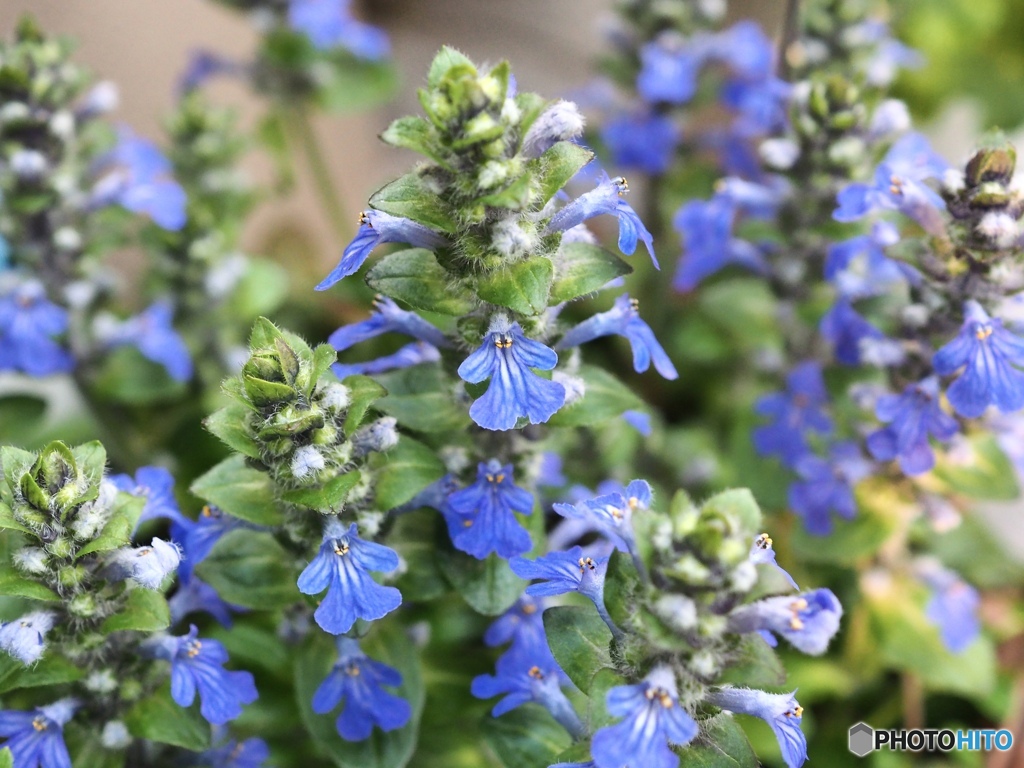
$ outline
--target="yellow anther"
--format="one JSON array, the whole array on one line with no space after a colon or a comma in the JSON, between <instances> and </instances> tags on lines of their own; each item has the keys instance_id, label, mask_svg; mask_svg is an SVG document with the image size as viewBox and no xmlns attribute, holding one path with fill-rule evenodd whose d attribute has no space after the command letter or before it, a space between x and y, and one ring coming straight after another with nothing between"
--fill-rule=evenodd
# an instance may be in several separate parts
<instances>
[{"instance_id":1,"label":"yellow anther","mask_svg":"<svg viewBox=\"0 0 1024 768\"><path fill-rule=\"evenodd\" d=\"M630 303L632 310L635 312L639 311L639 300L635 298L631 298Z\"/></svg>"},{"instance_id":2,"label":"yellow anther","mask_svg":"<svg viewBox=\"0 0 1024 768\"><path fill-rule=\"evenodd\" d=\"M333 549L336 555L341 556L345 556L349 553L350 549L348 544L335 541L333 545Z\"/></svg>"},{"instance_id":3,"label":"yellow anther","mask_svg":"<svg viewBox=\"0 0 1024 768\"><path fill-rule=\"evenodd\" d=\"M761 533L757 538L754 543L760 548L764 550L770 549L772 547L773 541L768 533Z\"/></svg>"},{"instance_id":4,"label":"yellow anther","mask_svg":"<svg viewBox=\"0 0 1024 768\"><path fill-rule=\"evenodd\" d=\"M41 732L47 729L47 725L45 721L42 717L36 717L32 722L32 726L37 732Z\"/></svg>"},{"instance_id":5,"label":"yellow anther","mask_svg":"<svg viewBox=\"0 0 1024 768\"><path fill-rule=\"evenodd\" d=\"M668 709L672 707L674 703L671 697L668 693L662 693L659 698L661 704L663 708Z\"/></svg>"},{"instance_id":6,"label":"yellow anther","mask_svg":"<svg viewBox=\"0 0 1024 768\"><path fill-rule=\"evenodd\" d=\"M625 176L620 176L613 180L613 184L618 188L618 195L621 196L625 195L629 190L628 182Z\"/></svg>"},{"instance_id":7,"label":"yellow anther","mask_svg":"<svg viewBox=\"0 0 1024 768\"><path fill-rule=\"evenodd\" d=\"M189 658L194 658L199 655L201 651L202 645L201 641L197 640L192 640L187 645L187 649L186 653Z\"/></svg>"},{"instance_id":8,"label":"yellow anther","mask_svg":"<svg viewBox=\"0 0 1024 768\"><path fill-rule=\"evenodd\" d=\"M530 615L534 614L537 610L536 604L528 603L523 606L522 610L525 615Z\"/></svg>"},{"instance_id":9,"label":"yellow anther","mask_svg":"<svg viewBox=\"0 0 1024 768\"><path fill-rule=\"evenodd\" d=\"M635 511L639 505L639 501L637 497L630 497L628 500L628 505L630 509Z\"/></svg>"},{"instance_id":10,"label":"yellow anther","mask_svg":"<svg viewBox=\"0 0 1024 768\"><path fill-rule=\"evenodd\" d=\"M978 327L975 333L976 338L980 341L985 340L991 336L993 332L993 328L988 325L984 325Z\"/></svg>"},{"instance_id":11,"label":"yellow anther","mask_svg":"<svg viewBox=\"0 0 1024 768\"><path fill-rule=\"evenodd\" d=\"M792 717L801 718L804 710L803 710L802 706L798 705L792 709L784 713L786 717Z\"/></svg>"},{"instance_id":12,"label":"yellow anther","mask_svg":"<svg viewBox=\"0 0 1024 768\"><path fill-rule=\"evenodd\" d=\"M491 483L495 482L495 476L491 474L487 474L486 477L487 481Z\"/></svg>"},{"instance_id":13,"label":"yellow anther","mask_svg":"<svg viewBox=\"0 0 1024 768\"><path fill-rule=\"evenodd\" d=\"M368 225L372 227L367 211L364 211L359 214L358 221L360 225L364 224Z\"/></svg>"},{"instance_id":14,"label":"yellow anther","mask_svg":"<svg viewBox=\"0 0 1024 768\"><path fill-rule=\"evenodd\" d=\"M791 610L798 611L802 611L807 609L808 605L806 599L802 598L798 598L791 603Z\"/></svg>"},{"instance_id":15,"label":"yellow anther","mask_svg":"<svg viewBox=\"0 0 1024 768\"><path fill-rule=\"evenodd\" d=\"M532 666L528 672L528 675L532 678L540 680L544 680L544 675L538 666Z\"/></svg>"},{"instance_id":16,"label":"yellow anther","mask_svg":"<svg viewBox=\"0 0 1024 768\"><path fill-rule=\"evenodd\" d=\"M213 511L209 505L205 505L202 507L201 514L202 516L207 518L213 516Z\"/></svg>"},{"instance_id":17,"label":"yellow anther","mask_svg":"<svg viewBox=\"0 0 1024 768\"><path fill-rule=\"evenodd\" d=\"M792 630L798 631L804 629L804 624L801 619L796 616L791 617L790 626Z\"/></svg>"},{"instance_id":18,"label":"yellow anther","mask_svg":"<svg viewBox=\"0 0 1024 768\"><path fill-rule=\"evenodd\" d=\"M348 675L352 677L358 677L361 673L359 666L353 663L347 665L345 670Z\"/></svg>"},{"instance_id":19,"label":"yellow anther","mask_svg":"<svg viewBox=\"0 0 1024 768\"><path fill-rule=\"evenodd\" d=\"M143 548L139 550L138 554L141 558L141 556L145 556L151 554L152 550L149 548Z\"/></svg>"},{"instance_id":20,"label":"yellow anther","mask_svg":"<svg viewBox=\"0 0 1024 768\"><path fill-rule=\"evenodd\" d=\"M464 522L463 520L463 525L465 528L469 528L473 525L473 521L471 520L465 520Z\"/></svg>"},{"instance_id":21,"label":"yellow anther","mask_svg":"<svg viewBox=\"0 0 1024 768\"><path fill-rule=\"evenodd\" d=\"M500 484L504 481L505 477L504 473L499 473L495 478L495 482Z\"/></svg>"}]
</instances>

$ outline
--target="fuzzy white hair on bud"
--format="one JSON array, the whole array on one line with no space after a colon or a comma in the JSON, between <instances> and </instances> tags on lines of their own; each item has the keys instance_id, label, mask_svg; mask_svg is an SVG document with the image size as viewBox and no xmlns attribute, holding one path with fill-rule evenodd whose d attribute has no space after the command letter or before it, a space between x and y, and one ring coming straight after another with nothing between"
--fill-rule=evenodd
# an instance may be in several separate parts
<instances>
[{"instance_id":1,"label":"fuzzy white hair on bud","mask_svg":"<svg viewBox=\"0 0 1024 768\"><path fill-rule=\"evenodd\" d=\"M529 158L539 157L558 141L570 140L582 135L585 123L585 119L574 102L558 101L542 113L530 127L522 142L522 155Z\"/></svg>"},{"instance_id":2,"label":"fuzzy white hair on bud","mask_svg":"<svg viewBox=\"0 0 1024 768\"><path fill-rule=\"evenodd\" d=\"M493 247L504 256L511 257L523 254L533 249L536 245L538 239L535 232L529 232L523 229L517 217L510 217L497 222L491 229Z\"/></svg>"},{"instance_id":3,"label":"fuzzy white hair on bud","mask_svg":"<svg viewBox=\"0 0 1024 768\"><path fill-rule=\"evenodd\" d=\"M308 445L299 448L295 451L291 463L291 472L296 479L304 479L309 476L317 473L324 469L325 465L325 461L324 457L316 447Z\"/></svg>"},{"instance_id":4,"label":"fuzzy white hair on bud","mask_svg":"<svg viewBox=\"0 0 1024 768\"><path fill-rule=\"evenodd\" d=\"M991 241L999 248L1009 248L1015 243L1020 233L1018 222L1011 216L1004 212L994 211L984 214L976 226L976 232Z\"/></svg>"},{"instance_id":5,"label":"fuzzy white hair on bud","mask_svg":"<svg viewBox=\"0 0 1024 768\"><path fill-rule=\"evenodd\" d=\"M339 412L347 408L351 400L350 391L345 385L338 383L330 383L321 390L320 397L320 402L323 407L334 412Z\"/></svg>"}]
</instances>

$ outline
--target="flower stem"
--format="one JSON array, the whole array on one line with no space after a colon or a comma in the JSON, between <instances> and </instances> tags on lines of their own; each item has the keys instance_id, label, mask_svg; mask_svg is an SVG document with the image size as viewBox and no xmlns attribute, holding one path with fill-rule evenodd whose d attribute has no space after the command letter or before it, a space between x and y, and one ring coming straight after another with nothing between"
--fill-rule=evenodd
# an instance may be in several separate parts
<instances>
[{"instance_id":1,"label":"flower stem","mask_svg":"<svg viewBox=\"0 0 1024 768\"><path fill-rule=\"evenodd\" d=\"M302 147L313 177L320 203L337 237L343 242L347 242L353 234L348 222L342 200L342 193L334 177L329 171L329 164L306 109L296 109L291 114L291 121L298 142Z\"/></svg>"},{"instance_id":2,"label":"flower stem","mask_svg":"<svg viewBox=\"0 0 1024 768\"><path fill-rule=\"evenodd\" d=\"M625 636L623 632L613 621L602 600L594 600L595 606L600 617L608 627L616 641L621 641Z\"/></svg>"}]
</instances>

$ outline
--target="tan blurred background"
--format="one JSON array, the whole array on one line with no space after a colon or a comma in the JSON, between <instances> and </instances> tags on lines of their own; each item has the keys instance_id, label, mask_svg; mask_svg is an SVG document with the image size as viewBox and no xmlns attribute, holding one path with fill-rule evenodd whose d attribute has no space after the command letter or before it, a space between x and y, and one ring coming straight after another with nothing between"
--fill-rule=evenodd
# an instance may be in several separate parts
<instances>
[{"instance_id":1,"label":"tan blurred background","mask_svg":"<svg viewBox=\"0 0 1024 768\"><path fill-rule=\"evenodd\" d=\"M343 192L345 209L353 224L371 192L409 167L411 154L381 146L375 136L394 118L419 109L414 95L436 50L443 44L453 45L482 63L510 58L521 88L557 97L587 83L603 42L603 30L610 21L613 0L370 0L357 6L358 15L388 30L402 83L398 98L383 107L351 115L319 117L315 126L326 150L329 171ZM33 13L46 29L77 40L77 59L101 78L114 80L120 88L121 106L113 118L130 124L145 137L160 140L160 121L173 105L175 83L192 49L209 49L238 60L250 58L258 37L247 17L210 0L0 0L0 29L6 38L22 14ZM261 207L248 232L246 246L259 251L282 229L307 236L316 264L303 265L317 272L333 265L341 248L316 200L305 168L295 194ZM213 99L238 106L250 126L264 110L259 101L239 83L219 80L209 88ZM783 3L750 3L771 31L779 28ZM249 169L257 182L269 180L269 167L252 157ZM742 15L739 3L731 3L734 15Z\"/></svg>"}]
</instances>

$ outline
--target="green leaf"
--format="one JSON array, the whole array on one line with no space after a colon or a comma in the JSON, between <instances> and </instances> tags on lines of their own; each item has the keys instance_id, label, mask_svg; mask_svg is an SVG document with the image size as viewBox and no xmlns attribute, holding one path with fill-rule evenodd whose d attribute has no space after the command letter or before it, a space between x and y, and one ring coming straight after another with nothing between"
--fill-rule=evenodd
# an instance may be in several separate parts
<instances>
[{"instance_id":1,"label":"green leaf","mask_svg":"<svg viewBox=\"0 0 1024 768\"><path fill-rule=\"evenodd\" d=\"M46 586L21 575L9 565L1 565L0 570L0 595L12 597L18 597L49 602L58 602L62 599Z\"/></svg>"},{"instance_id":2,"label":"green leaf","mask_svg":"<svg viewBox=\"0 0 1024 768\"><path fill-rule=\"evenodd\" d=\"M542 195L540 202L545 203L553 197L581 169L594 158L594 153L586 148L567 141L558 141L538 158L529 164L537 169L536 176Z\"/></svg>"},{"instance_id":3,"label":"green leaf","mask_svg":"<svg viewBox=\"0 0 1024 768\"><path fill-rule=\"evenodd\" d=\"M730 714L723 713L702 721L700 739L679 752L681 759L679 768L758 768L759 762L742 729Z\"/></svg>"},{"instance_id":4,"label":"green leaf","mask_svg":"<svg viewBox=\"0 0 1024 768\"><path fill-rule=\"evenodd\" d=\"M225 601L250 608L268 610L294 604L299 598L292 558L270 533L245 529L235 529L224 535L205 559L195 567L200 578L213 586Z\"/></svg>"},{"instance_id":5,"label":"green leaf","mask_svg":"<svg viewBox=\"0 0 1024 768\"><path fill-rule=\"evenodd\" d=\"M633 273L633 269L628 263L611 252L599 246L586 243L577 242L562 244L555 259L555 274L551 289L550 301L554 303L569 301L597 291L613 279Z\"/></svg>"},{"instance_id":6,"label":"green leaf","mask_svg":"<svg viewBox=\"0 0 1024 768\"><path fill-rule=\"evenodd\" d=\"M76 552L76 558L81 558L85 555L119 548L131 542L132 536L139 518L146 504L146 499L142 497L137 497L127 493L119 492L111 509L110 517L103 529L97 537Z\"/></svg>"},{"instance_id":7,"label":"green leaf","mask_svg":"<svg viewBox=\"0 0 1024 768\"><path fill-rule=\"evenodd\" d=\"M138 702L127 714L124 719L129 731L133 736L179 747L192 751L202 751L210 746L210 727L200 714L198 701L188 708L180 707L171 699L169 685L165 685L151 696Z\"/></svg>"},{"instance_id":8,"label":"green leaf","mask_svg":"<svg viewBox=\"0 0 1024 768\"><path fill-rule=\"evenodd\" d=\"M538 315L548 306L548 298L553 275L553 265L547 257L537 256L515 263L509 268L493 272L481 278L478 285L477 293L481 299L526 315Z\"/></svg>"},{"instance_id":9,"label":"green leaf","mask_svg":"<svg viewBox=\"0 0 1024 768\"><path fill-rule=\"evenodd\" d=\"M284 501L322 511L339 511L348 494L359 481L361 476L358 471L352 471L348 473L336 476L319 488L301 488L285 492L280 496Z\"/></svg>"},{"instance_id":10,"label":"green leaf","mask_svg":"<svg viewBox=\"0 0 1024 768\"><path fill-rule=\"evenodd\" d=\"M702 511L714 513L728 520L735 520L751 538L756 536L762 526L762 517L760 509L752 493L746 488L727 490L719 493L706 500L701 506Z\"/></svg>"},{"instance_id":11,"label":"green leaf","mask_svg":"<svg viewBox=\"0 0 1024 768\"><path fill-rule=\"evenodd\" d=\"M484 739L505 768L534 768L551 765L555 759L570 744L570 738L564 728L557 723L547 711L535 704L520 707L497 718L486 716L481 724Z\"/></svg>"},{"instance_id":12,"label":"green leaf","mask_svg":"<svg viewBox=\"0 0 1024 768\"><path fill-rule=\"evenodd\" d=\"M83 474L93 480L98 480L103 474L106 468L107 455L104 446L98 441L92 441L70 449L70 454L78 468Z\"/></svg>"},{"instance_id":13,"label":"green leaf","mask_svg":"<svg viewBox=\"0 0 1024 768\"><path fill-rule=\"evenodd\" d=\"M257 317L274 312L287 299L289 288L289 275L287 270L279 264L268 259L248 257L246 263L244 273L227 300L227 315L235 322L248 322Z\"/></svg>"},{"instance_id":14,"label":"green leaf","mask_svg":"<svg viewBox=\"0 0 1024 768\"><path fill-rule=\"evenodd\" d=\"M167 600L159 591L138 587L128 590L126 603L123 610L108 617L101 626L101 631L105 634L117 631L130 630L152 632L167 628L170 624L170 616Z\"/></svg>"},{"instance_id":15,"label":"green leaf","mask_svg":"<svg viewBox=\"0 0 1024 768\"><path fill-rule=\"evenodd\" d=\"M613 621L621 628L628 626L636 609L636 593L640 583L639 575L629 555L615 549L610 557L606 573L604 597L606 607Z\"/></svg>"},{"instance_id":16,"label":"green leaf","mask_svg":"<svg viewBox=\"0 0 1024 768\"><path fill-rule=\"evenodd\" d=\"M392 146L408 149L428 157L444 167L448 167L447 157L438 144L436 131L430 122L419 116L406 116L393 121L381 135L381 140Z\"/></svg>"},{"instance_id":17,"label":"green leaf","mask_svg":"<svg viewBox=\"0 0 1024 768\"><path fill-rule=\"evenodd\" d=\"M20 394L5 396L0 401L0 441L7 442L25 442L25 436L31 433L39 427L47 409L47 402L41 398Z\"/></svg>"},{"instance_id":18,"label":"green leaf","mask_svg":"<svg viewBox=\"0 0 1024 768\"><path fill-rule=\"evenodd\" d=\"M163 366L148 359L134 346L126 345L114 349L104 356L98 373L95 379L93 391L103 399L133 406L149 406L183 399L188 391L187 383L173 379Z\"/></svg>"},{"instance_id":19,"label":"green leaf","mask_svg":"<svg viewBox=\"0 0 1024 768\"><path fill-rule=\"evenodd\" d=\"M27 666L5 653L0 653L0 694L18 689L70 683L81 679L86 671L59 655L47 654L35 664Z\"/></svg>"},{"instance_id":20,"label":"green leaf","mask_svg":"<svg viewBox=\"0 0 1024 768\"><path fill-rule=\"evenodd\" d=\"M531 174L525 173L514 179L511 183L499 190L477 198L474 204L498 208L506 208L514 210L521 210L530 205L533 199L534 183Z\"/></svg>"},{"instance_id":21,"label":"green leaf","mask_svg":"<svg viewBox=\"0 0 1024 768\"><path fill-rule=\"evenodd\" d=\"M935 477L947 485L950 492L984 500L1016 500L1020 494L1014 467L991 434L975 434L967 438L973 450L973 462L950 461L947 456L941 454L933 471Z\"/></svg>"},{"instance_id":22,"label":"green leaf","mask_svg":"<svg viewBox=\"0 0 1024 768\"><path fill-rule=\"evenodd\" d=\"M13 503L14 499L11 492L13 488L17 488L22 475L29 471L36 461L37 454L11 446L1 446L0 451L0 467L2 467L5 483L0 486L0 490L3 494L2 499L9 504Z\"/></svg>"},{"instance_id":23,"label":"green leaf","mask_svg":"<svg viewBox=\"0 0 1024 768\"><path fill-rule=\"evenodd\" d=\"M0 750L0 768L14 768L13 756L9 748L4 748Z\"/></svg>"},{"instance_id":24,"label":"green leaf","mask_svg":"<svg viewBox=\"0 0 1024 768\"><path fill-rule=\"evenodd\" d=\"M390 394L376 404L380 411L397 419L401 426L420 432L434 433L458 431L469 426L470 420L467 410L454 402L449 394L442 392L425 392L420 394L404 395Z\"/></svg>"},{"instance_id":25,"label":"green leaf","mask_svg":"<svg viewBox=\"0 0 1024 768\"><path fill-rule=\"evenodd\" d=\"M736 652L731 655L730 663L716 683L730 683L740 686L760 688L785 685L786 679L786 671L776 653L759 634L753 633L741 636Z\"/></svg>"},{"instance_id":26,"label":"green leaf","mask_svg":"<svg viewBox=\"0 0 1024 768\"><path fill-rule=\"evenodd\" d=\"M606 707L606 699L608 691L612 688L629 684L627 680L615 670L606 668L598 671L591 682L588 706L588 722L590 731L594 733L597 729L613 724L617 719L609 714Z\"/></svg>"},{"instance_id":27,"label":"green leaf","mask_svg":"<svg viewBox=\"0 0 1024 768\"><path fill-rule=\"evenodd\" d=\"M0 529L5 529L14 530L29 534L33 534L31 530L23 525L15 519L12 511L6 502L0 501Z\"/></svg>"},{"instance_id":28,"label":"green leaf","mask_svg":"<svg viewBox=\"0 0 1024 768\"><path fill-rule=\"evenodd\" d=\"M398 445L386 454L375 454L372 460L378 469L376 484L376 506L385 512L409 501L429 484L441 478L445 473L445 467L434 450L410 438L403 436Z\"/></svg>"},{"instance_id":29,"label":"green leaf","mask_svg":"<svg viewBox=\"0 0 1024 768\"><path fill-rule=\"evenodd\" d=\"M438 549L437 556L441 571L452 586L475 611L488 616L498 616L514 604L526 586L526 582L515 575L506 561L492 553L484 561L450 548Z\"/></svg>"},{"instance_id":30,"label":"green leaf","mask_svg":"<svg viewBox=\"0 0 1024 768\"><path fill-rule=\"evenodd\" d=\"M429 68L427 81L430 88L436 88L451 67L466 66L475 69L473 62L466 56L459 51L449 46L443 46L433 59Z\"/></svg>"},{"instance_id":31,"label":"green leaf","mask_svg":"<svg viewBox=\"0 0 1024 768\"><path fill-rule=\"evenodd\" d=\"M281 524L283 517L274 497L274 487L268 475L245 465L245 456L235 455L219 463L194 481L190 489L194 494L217 506L226 513L243 520L259 525L273 526Z\"/></svg>"},{"instance_id":32,"label":"green leaf","mask_svg":"<svg viewBox=\"0 0 1024 768\"><path fill-rule=\"evenodd\" d=\"M430 189L424 179L417 172L411 172L386 185L371 196L369 202L372 207L395 216L405 217L437 231L451 233L457 231L457 225L450 216L447 204Z\"/></svg>"},{"instance_id":33,"label":"green leaf","mask_svg":"<svg viewBox=\"0 0 1024 768\"><path fill-rule=\"evenodd\" d=\"M233 403L209 415L203 422L205 427L232 449L246 456L258 459L260 455L257 444L250 435L247 426L249 409L237 403Z\"/></svg>"},{"instance_id":34,"label":"green leaf","mask_svg":"<svg viewBox=\"0 0 1024 768\"><path fill-rule=\"evenodd\" d=\"M295 660L295 693L300 714L307 731L323 755L340 768L401 768L409 763L416 747L419 724L424 702L424 689L419 667L418 654L403 630L398 627L382 626L378 623L373 634L361 645L368 656L397 669L402 676L402 683L395 693L410 704L412 711L411 719L404 727L384 733L377 727L368 739L356 742L343 740L336 731L337 711L322 715L313 712L311 706L313 694L330 673L337 656L332 639L315 632Z\"/></svg>"},{"instance_id":35,"label":"green leaf","mask_svg":"<svg viewBox=\"0 0 1024 768\"><path fill-rule=\"evenodd\" d=\"M418 310L456 316L464 316L474 308L473 297L460 289L453 287L447 273L429 249L413 248L395 252L384 257L366 274L366 282L373 290L403 302Z\"/></svg>"},{"instance_id":36,"label":"green leaf","mask_svg":"<svg viewBox=\"0 0 1024 768\"><path fill-rule=\"evenodd\" d=\"M353 434L361 424L371 404L388 393L379 383L368 377L360 375L354 375L345 378L342 383L349 389L349 402L344 423L344 432L349 435Z\"/></svg>"},{"instance_id":37,"label":"green leaf","mask_svg":"<svg viewBox=\"0 0 1024 768\"><path fill-rule=\"evenodd\" d=\"M398 77L394 66L389 63L362 61L347 55L343 61L316 71L326 73L326 79L317 81L316 98L318 105L328 112L348 112L365 109L386 101L393 96L398 87Z\"/></svg>"},{"instance_id":38,"label":"green leaf","mask_svg":"<svg viewBox=\"0 0 1024 768\"><path fill-rule=\"evenodd\" d=\"M611 632L592 606L556 606L545 611L543 615L544 625L550 649L559 665L577 687L584 693L589 693L591 682L599 669L613 667L609 648L612 638Z\"/></svg>"},{"instance_id":39,"label":"green leaf","mask_svg":"<svg viewBox=\"0 0 1024 768\"><path fill-rule=\"evenodd\" d=\"M577 427L594 425L619 416L625 411L643 408L643 402L624 384L617 378L603 369L589 365L582 365L578 373L585 383L584 396L579 400L555 413L548 422L551 426L568 427Z\"/></svg>"},{"instance_id":40,"label":"green leaf","mask_svg":"<svg viewBox=\"0 0 1024 768\"><path fill-rule=\"evenodd\" d=\"M401 591L404 600L411 602L424 602L437 599L451 589L441 570L436 553L448 536L442 516L432 509L421 509L398 516L388 537L388 544L398 552L407 566L395 585Z\"/></svg>"}]
</instances>

